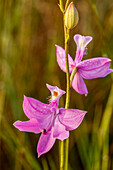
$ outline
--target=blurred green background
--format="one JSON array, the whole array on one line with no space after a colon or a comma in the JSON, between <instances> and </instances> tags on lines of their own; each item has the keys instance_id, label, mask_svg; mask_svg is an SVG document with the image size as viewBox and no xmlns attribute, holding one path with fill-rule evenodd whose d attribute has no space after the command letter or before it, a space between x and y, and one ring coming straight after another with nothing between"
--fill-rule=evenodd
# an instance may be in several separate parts
<instances>
[{"instance_id":1,"label":"blurred green background","mask_svg":"<svg viewBox=\"0 0 113 170\"><path fill-rule=\"evenodd\" d=\"M45 103L48 103L47 97L51 94L46 87L46 83L57 86L65 91L65 74L60 69L56 61L55 43L63 47L64 43L62 15L58 6L58 0L0 0L0 169L3 170L58 170L59 166L59 156L58 151L59 145L59 141L57 140L53 148L48 153L43 155L38 160L36 150L37 144L40 134L21 132L14 127L13 124L16 120L27 120L27 119L22 109L23 95L29 96L37 99ZM69 162L69 170L113 170L113 91L113 73L104 78L89 80L85 80L89 93L87 97L78 94L71 88L71 99L70 108L75 108L87 110L88 112L79 128L70 133ZM113 60L113 0L83 0L73 1L78 10L80 18L77 27L71 31L70 48L70 53L73 58L75 58L76 46L72 37L77 33L84 35L89 35L93 37L92 41L88 46L88 55L83 57L85 59L98 56L108 57ZM64 107L65 99L65 95L60 101L60 106ZM111 63L111 68L113 68L113 61Z\"/></svg>"}]
</instances>

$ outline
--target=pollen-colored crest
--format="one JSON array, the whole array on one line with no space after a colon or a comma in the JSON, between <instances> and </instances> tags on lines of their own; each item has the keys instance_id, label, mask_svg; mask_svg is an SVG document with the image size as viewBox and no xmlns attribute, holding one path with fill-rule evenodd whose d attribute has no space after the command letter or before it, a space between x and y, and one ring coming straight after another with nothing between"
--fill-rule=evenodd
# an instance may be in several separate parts
<instances>
[{"instance_id":1,"label":"pollen-colored crest","mask_svg":"<svg viewBox=\"0 0 113 170\"><path fill-rule=\"evenodd\" d=\"M49 103L54 102L56 102L58 105L60 97L64 94L66 93L66 92L60 89L56 86L52 86L48 84L46 84L47 88L49 89L51 93L51 97L49 101L51 102Z\"/></svg>"},{"instance_id":2,"label":"pollen-colored crest","mask_svg":"<svg viewBox=\"0 0 113 170\"><path fill-rule=\"evenodd\" d=\"M53 91L53 96L56 97L58 96L58 92L57 91Z\"/></svg>"}]
</instances>

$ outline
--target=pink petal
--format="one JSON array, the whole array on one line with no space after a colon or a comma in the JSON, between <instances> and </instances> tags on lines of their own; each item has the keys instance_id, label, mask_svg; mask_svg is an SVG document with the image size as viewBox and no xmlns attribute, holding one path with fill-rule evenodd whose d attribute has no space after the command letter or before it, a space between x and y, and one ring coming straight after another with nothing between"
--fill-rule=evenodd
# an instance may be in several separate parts
<instances>
[{"instance_id":1,"label":"pink petal","mask_svg":"<svg viewBox=\"0 0 113 170\"><path fill-rule=\"evenodd\" d=\"M72 82L72 86L74 90L81 94L88 94L88 91L83 79L82 78L79 73L79 71L77 71Z\"/></svg>"},{"instance_id":2,"label":"pink petal","mask_svg":"<svg viewBox=\"0 0 113 170\"><path fill-rule=\"evenodd\" d=\"M66 126L66 130L72 130L77 128L81 123L86 113L86 111L79 110L75 109L68 109L60 108L59 111L59 120L62 124Z\"/></svg>"},{"instance_id":3,"label":"pink petal","mask_svg":"<svg viewBox=\"0 0 113 170\"><path fill-rule=\"evenodd\" d=\"M75 62L77 65L82 59L84 54L84 50L86 49L77 49L76 53Z\"/></svg>"},{"instance_id":4,"label":"pink petal","mask_svg":"<svg viewBox=\"0 0 113 170\"><path fill-rule=\"evenodd\" d=\"M56 46L56 51L57 61L59 65L59 66L61 69L62 70L65 72L66 72L66 68L65 57L65 50L61 47L57 45ZM75 65L74 61L73 60L69 54L68 54L69 68L70 74L72 72L73 68Z\"/></svg>"},{"instance_id":5,"label":"pink petal","mask_svg":"<svg viewBox=\"0 0 113 170\"><path fill-rule=\"evenodd\" d=\"M86 70L79 69L79 72L82 77L86 79L92 79L102 77L104 77L112 72L113 72L113 70L111 69L109 69L110 63L107 63L103 65L98 68L86 71Z\"/></svg>"},{"instance_id":6,"label":"pink petal","mask_svg":"<svg viewBox=\"0 0 113 170\"><path fill-rule=\"evenodd\" d=\"M39 156L47 152L51 149L55 142L56 138L53 137L53 128L52 130L48 132L45 134L41 134L41 136L39 140L37 148L38 156L39 157L41 157Z\"/></svg>"},{"instance_id":7,"label":"pink petal","mask_svg":"<svg viewBox=\"0 0 113 170\"><path fill-rule=\"evenodd\" d=\"M65 139L69 137L69 132L67 131L66 130L64 125L60 123L58 117L55 119L54 125L54 129L53 136L54 137L63 141Z\"/></svg>"},{"instance_id":8,"label":"pink petal","mask_svg":"<svg viewBox=\"0 0 113 170\"><path fill-rule=\"evenodd\" d=\"M76 34L74 37L75 43L76 41L77 49L75 60L76 65L77 64L81 61L83 56L85 52L85 49L88 44L92 39L92 37L90 36L86 36L86 37L79 34Z\"/></svg>"},{"instance_id":9,"label":"pink petal","mask_svg":"<svg viewBox=\"0 0 113 170\"><path fill-rule=\"evenodd\" d=\"M24 96L23 107L23 109L26 115L29 119L33 118L42 119L42 120L51 115L52 115L52 113L50 109L50 106L46 104L42 103L39 101L35 99L28 97Z\"/></svg>"},{"instance_id":10,"label":"pink petal","mask_svg":"<svg viewBox=\"0 0 113 170\"><path fill-rule=\"evenodd\" d=\"M85 48L92 39L92 37L90 36L83 36L79 34L76 34L74 37L75 42L78 48L83 48L81 47Z\"/></svg>"},{"instance_id":11,"label":"pink petal","mask_svg":"<svg viewBox=\"0 0 113 170\"><path fill-rule=\"evenodd\" d=\"M111 73L112 71L113 73L113 69L108 69L107 72L102 76L104 77Z\"/></svg>"},{"instance_id":12,"label":"pink petal","mask_svg":"<svg viewBox=\"0 0 113 170\"><path fill-rule=\"evenodd\" d=\"M48 84L46 84L47 88L51 91L52 94L54 92L52 91L57 91L58 93L59 96L60 94L60 98L63 94L67 93L65 91L60 89L56 86L52 86Z\"/></svg>"},{"instance_id":13,"label":"pink petal","mask_svg":"<svg viewBox=\"0 0 113 170\"><path fill-rule=\"evenodd\" d=\"M86 70L87 71L95 69L101 67L107 63L109 63L108 68L110 66L110 62L111 60L107 58L99 57L95 58L93 58L91 59L85 60L77 64L76 67L79 69Z\"/></svg>"},{"instance_id":14,"label":"pink petal","mask_svg":"<svg viewBox=\"0 0 113 170\"><path fill-rule=\"evenodd\" d=\"M67 139L69 136L69 131L67 131L68 129L65 130L65 131L60 134L58 134L60 135L56 138L62 141L65 139Z\"/></svg>"},{"instance_id":15,"label":"pink petal","mask_svg":"<svg viewBox=\"0 0 113 170\"><path fill-rule=\"evenodd\" d=\"M35 119L33 118L27 121L22 121L24 122L20 121L16 121L13 125L18 129L21 131L25 131L29 132L40 133L42 128L41 127L40 123Z\"/></svg>"}]
</instances>

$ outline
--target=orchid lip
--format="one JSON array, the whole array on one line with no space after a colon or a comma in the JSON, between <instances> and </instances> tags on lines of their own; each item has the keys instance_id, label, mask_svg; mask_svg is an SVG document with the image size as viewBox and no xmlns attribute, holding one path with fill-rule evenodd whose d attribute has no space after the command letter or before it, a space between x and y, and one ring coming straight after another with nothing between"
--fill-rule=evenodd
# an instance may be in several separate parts
<instances>
[{"instance_id":1,"label":"orchid lip","mask_svg":"<svg viewBox=\"0 0 113 170\"><path fill-rule=\"evenodd\" d=\"M56 86L52 86L48 84L46 84L47 88L50 90L51 94L50 102L55 101L59 102L58 101L59 99L63 94L67 93L66 92L60 89Z\"/></svg>"}]
</instances>

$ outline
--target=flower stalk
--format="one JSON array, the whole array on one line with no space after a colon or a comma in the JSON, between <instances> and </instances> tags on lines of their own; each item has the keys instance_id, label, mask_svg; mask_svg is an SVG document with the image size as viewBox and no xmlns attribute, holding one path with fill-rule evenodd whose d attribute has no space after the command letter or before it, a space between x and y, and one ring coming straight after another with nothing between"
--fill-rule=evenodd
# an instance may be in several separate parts
<instances>
[{"instance_id":1,"label":"flower stalk","mask_svg":"<svg viewBox=\"0 0 113 170\"><path fill-rule=\"evenodd\" d=\"M65 33L65 54L66 68L66 78L67 82L66 93L66 101L65 108L68 109L69 108L70 96L70 77L69 68L68 55L68 51L69 37L69 29L67 29L64 25Z\"/></svg>"},{"instance_id":2,"label":"flower stalk","mask_svg":"<svg viewBox=\"0 0 113 170\"><path fill-rule=\"evenodd\" d=\"M65 23L65 13L64 16L64 29L65 45L65 54L66 70L66 83L67 81L66 85L67 83L66 90L66 99L65 108L67 109L69 108L70 96L70 77L69 68L68 57L68 53L69 37L69 30L70 29L66 28ZM65 148L65 168L64 166L64 141L61 141L60 144L60 170L63 170L64 168L67 170L68 168L68 151L69 139L70 138L66 139Z\"/></svg>"},{"instance_id":3,"label":"flower stalk","mask_svg":"<svg viewBox=\"0 0 113 170\"><path fill-rule=\"evenodd\" d=\"M62 13L64 13L64 8L63 1L61 0L59 0L59 6Z\"/></svg>"},{"instance_id":4,"label":"flower stalk","mask_svg":"<svg viewBox=\"0 0 113 170\"><path fill-rule=\"evenodd\" d=\"M63 170L64 164L64 141L60 141L60 170Z\"/></svg>"},{"instance_id":5,"label":"flower stalk","mask_svg":"<svg viewBox=\"0 0 113 170\"><path fill-rule=\"evenodd\" d=\"M69 69L68 56L68 52L69 36L69 30L70 29L66 28L65 23L65 15L64 11L65 10L61 10L64 15L63 14L64 20L63 19L64 23L64 29L65 45L65 53L66 69L66 80L67 84L66 89L66 99L65 108L67 109L69 108L70 96L70 78ZM60 170L63 170L64 168L64 141L61 141L60 144ZM68 147L69 139L67 139L65 145L65 169L67 170L68 168ZM60 6L60 10L61 8L63 9L63 1L61 0L59 0Z\"/></svg>"},{"instance_id":6,"label":"flower stalk","mask_svg":"<svg viewBox=\"0 0 113 170\"><path fill-rule=\"evenodd\" d=\"M67 0L66 3L65 8L65 12L69 4L70 0Z\"/></svg>"},{"instance_id":7,"label":"flower stalk","mask_svg":"<svg viewBox=\"0 0 113 170\"><path fill-rule=\"evenodd\" d=\"M68 56L68 52L69 38L69 29L67 29L64 25L65 39L65 55L66 69L66 78L67 82L66 93L66 99L65 108L68 109L69 108L70 98L70 78L69 67ZM69 142L69 138L67 138L65 144L65 168L64 166L65 170L69 169L68 168L68 156Z\"/></svg>"}]
</instances>

